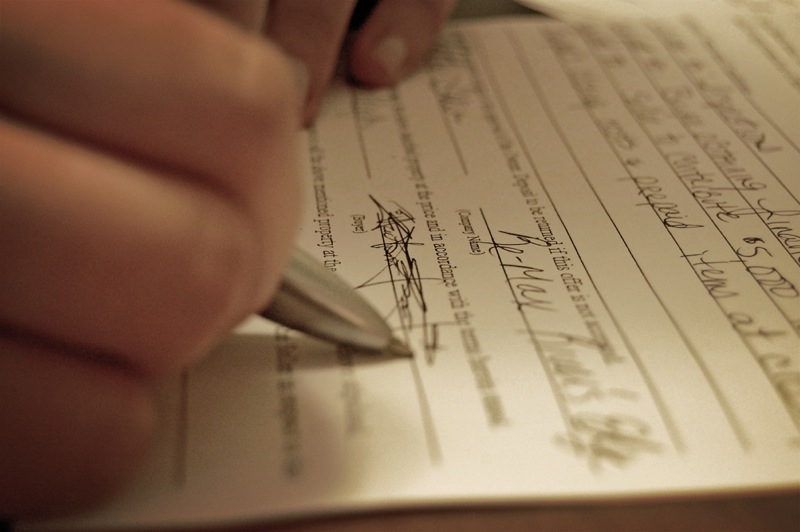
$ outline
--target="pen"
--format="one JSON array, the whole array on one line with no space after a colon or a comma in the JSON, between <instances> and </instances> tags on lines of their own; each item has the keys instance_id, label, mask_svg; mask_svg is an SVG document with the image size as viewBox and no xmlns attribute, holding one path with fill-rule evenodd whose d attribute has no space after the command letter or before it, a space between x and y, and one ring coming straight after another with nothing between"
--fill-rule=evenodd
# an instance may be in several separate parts
<instances>
[{"instance_id":1,"label":"pen","mask_svg":"<svg viewBox=\"0 0 800 532\"><path fill-rule=\"evenodd\" d=\"M292 253L290 260L276 294L266 309L259 313L263 317L292 329L306 333L316 338L347 345L362 351L378 354L383 353L401 357L409 357L413 354L404 343L395 337L385 321L370 304L352 288L314 259L296 248Z\"/></svg>"}]
</instances>

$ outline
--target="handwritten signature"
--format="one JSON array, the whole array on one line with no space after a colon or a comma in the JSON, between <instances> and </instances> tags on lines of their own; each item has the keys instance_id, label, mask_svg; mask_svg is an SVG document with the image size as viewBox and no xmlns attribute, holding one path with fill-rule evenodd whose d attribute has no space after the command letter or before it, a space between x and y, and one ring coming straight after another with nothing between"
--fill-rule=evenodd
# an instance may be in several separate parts
<instances>
[{"instance_id":1,"label":"handwritten signature","mask_svg":"<svg viewBox=\"0 0 800 532\"><path fill-rule=\"evenodd\" d=\"M642 454L660 454L664 447L652 438L652 430L648 424L634 416L583 412L570 417L570 431L555 440L560 444L569 446L579 455L585 458L591 470L598 473L610 464L620 469L631 463Z\"/></svg>"},{"instance_id":2,"label":"handwritten signature","mask_svg":"<svg viewBox=\"0 0 800 532\"><path fill-rule=\"evenodd\" d=\"M479 242L489 247L489 252L497 257L499 261L515 299L518 309L544 310L549 312L554 310L554 302L550 293L550 287L553 280L547 273L545 269L535 266L522 258L526 251L538 248L547 248L555 244L545 239L507 231L498 232L511 238L502 243L492 237L490 242ZM503 257L504 253L510 255L510 259Z\"/></svg>"},{"instance_id":3,"label":"handwritten signature","mask_svg":"<svg viewBox=\"0 0 800 532\"><path fill-rule=\"evenodd\" d=\"M439 329L442 323L430 322L428 314L429 309L424 290L424 282L429 281L442 282L439 277L422 277L418 262L412 253L412 248L424 245L414 241L415 217L406 209L395 202L393 209L387 208L370 194L370 198L377 208L376 226L372 229L380 233L380 243L371 246L383 250L385 266L359 286L359 288L386 284L390 284L396 303L395 308L402 330L407 334L414 330L421 331L426 362L430 364L434 363L436 352L440 349L439 336Z\"/></svg>"}]
</instances>

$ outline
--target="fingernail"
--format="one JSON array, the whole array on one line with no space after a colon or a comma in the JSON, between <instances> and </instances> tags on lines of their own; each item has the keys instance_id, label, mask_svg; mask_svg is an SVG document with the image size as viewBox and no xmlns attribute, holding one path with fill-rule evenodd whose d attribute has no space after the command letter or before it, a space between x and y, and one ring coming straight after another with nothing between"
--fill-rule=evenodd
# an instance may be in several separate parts
<instances>
[{"instance_id":1,"label":"fingernail","mask_svg":"<svg viewBox=\"0 0 800 532\"><path fill-rule=\"evenodd\" d=\"M396 80L402 75L405 62L408 52L407 46L404 40L396 36L389 36L380 42L373 52L375 60L378 62L385 72L391 79Z\"/></svg>"}]
</instances>

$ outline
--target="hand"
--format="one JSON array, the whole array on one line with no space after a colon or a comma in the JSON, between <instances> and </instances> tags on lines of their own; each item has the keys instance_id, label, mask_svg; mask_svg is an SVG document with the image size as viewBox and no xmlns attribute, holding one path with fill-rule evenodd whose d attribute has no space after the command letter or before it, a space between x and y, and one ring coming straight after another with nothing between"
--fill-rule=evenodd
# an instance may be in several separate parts
<instances>
[{"instance_id":1,"label":"hand","mask_svg":"<svg viewBox=\"0 0 800 532\"><path fill-rule=\"evenodd\" d=\"M454 0L271 0L264 25L265 6L248 0L198 0L199 3L225 13L245 27L257 31L261 30L291 56L305 64L310 75L304 114L304 123L312 122L342 55L349 75L356 81L370 87L388 86L407 76L421 64L433 48L440 32L455 4ZM357 22L357 29L348 35L353 22Z\"/></svg>"},{"instance_id":2,"label":"hand","mask_svg":"<svg viewBox=\"0 0 800 532\"><path fill-rule=\"evenodd\" d=\"M108 495L133 473L151 439L155 417L152 383L160 375L174 373L197 359L244 317L264 304L275 288L295 234L300 208L295 152L300 107L291 64L275 46L190 3L140 2L2 2L0 27L0 517L21 516L75 508Z\"/></svg>"},{"instance_id":3,"label":"hand","mask_svg":"<svg viewBox=\"0 0 800 532\"><path fill-rule=\"evenodd\" d=\"M347 62L351 77L368 86L389 85L414 70L429 52L455 0L380 0L356 4L355 0L273 0L265 29L266 2L253 0L197 0L207 8L172 2L25 2L1 0L0 39L0 407L0 519L71 510L109 495L134 472L152 438L156 416L152 384L161 375L175 373L199 358L243 317L264 305L274 290L293 239L300 204L294 156L297 124L312 120L334 72L354 12L369 14L351 37ZM304 63L310 76L297 84L297 63ZM278 46L246 32L265 32ZM220 19L220 13L238 22L239 28Z\"/></svg>"},{"instance_id":4,"label":"hand","mask_svg":"<svg viewBox=\"0 0 800 532\"><path fill-rule=\"evenodd\" d=\"M357 4L367 18L351 36L345 59L345 67L354 80L370 87L386 86L397 82L418 67L432 50L441 29L455 4L454 0L363 0ZM305 63L311 75L304 117L306 123L313 119L334 73L357 0L273 0L270 5L267 32L286 52Z\"/></svg>"}]
</instances>

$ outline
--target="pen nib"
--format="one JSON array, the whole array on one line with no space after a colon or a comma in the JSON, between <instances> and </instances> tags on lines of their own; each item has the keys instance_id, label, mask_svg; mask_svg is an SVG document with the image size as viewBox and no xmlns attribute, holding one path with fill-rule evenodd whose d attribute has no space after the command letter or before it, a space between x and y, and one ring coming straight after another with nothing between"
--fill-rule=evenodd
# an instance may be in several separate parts
<instances>
[{"instance_id":1,"label":"pen nib","mask_svg":"<svg viewBox=\"0 0 800 532\"><path fill-rule=\"evenodd\" d=\"M413 357L413 352L409 349L407 345L398 339L393 337L388 345L385 350L388 353L395 357L409 358Z\"/></svg>"}]
</instances>

